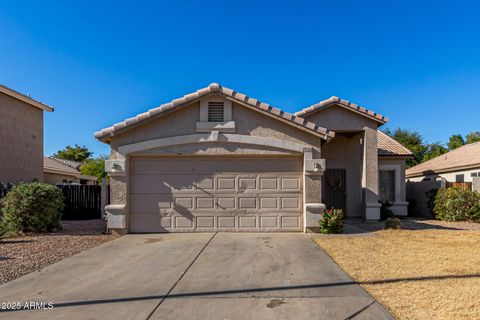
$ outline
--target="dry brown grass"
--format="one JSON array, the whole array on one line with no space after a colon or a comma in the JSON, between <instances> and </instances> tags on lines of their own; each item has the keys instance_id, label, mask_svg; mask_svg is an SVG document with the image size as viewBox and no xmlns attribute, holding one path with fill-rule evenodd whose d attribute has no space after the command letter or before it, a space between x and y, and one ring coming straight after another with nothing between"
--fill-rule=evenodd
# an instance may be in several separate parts
<instances>
[{"instance_id":1,"label":"dry brown grass","mask_svg":"<svg viewBox=\"0 0 480 320\"><path fill-rule=\"evenodd\" d=\"M314 237L315 241L355 280L386 307L393 315L400 319L480 319L480 232L474 231L444 230L387 230L377 232L375 237ZM445 277L423 280L419 277ZM403 278L417 278L411 280L395 281ZM385 280L394 280L391 282L380 282Z\"/></svg>"}]
</instances>

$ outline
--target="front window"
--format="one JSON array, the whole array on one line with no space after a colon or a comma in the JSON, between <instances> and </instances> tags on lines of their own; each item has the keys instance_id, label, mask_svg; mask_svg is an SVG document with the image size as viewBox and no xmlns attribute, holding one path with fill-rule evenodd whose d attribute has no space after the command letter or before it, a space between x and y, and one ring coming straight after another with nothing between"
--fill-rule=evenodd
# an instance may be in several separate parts
<instances>
[{"instance_id":1,"label":"front window","mask_svg":"<svg viewBox=\"0 0 480 320\"><path fill-rule=\"evenodd\" d=\"M380 171L379 172L379 200L382 202L388 202L393 203L395 200L395 171L393 170L382 170Z\"/></svg>"}]
</instances>

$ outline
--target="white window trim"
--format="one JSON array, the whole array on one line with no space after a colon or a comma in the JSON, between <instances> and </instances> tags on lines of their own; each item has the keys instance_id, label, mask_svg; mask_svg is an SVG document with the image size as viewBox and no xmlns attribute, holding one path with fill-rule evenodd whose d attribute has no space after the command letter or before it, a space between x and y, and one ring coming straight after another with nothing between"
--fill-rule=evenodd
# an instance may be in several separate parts
<instances>
[{"instance_id":1,"label":"white window trim","mask_svg":"<svg viewBox=\"0 0 480 320\"><path fill-rule=\"evenodd\" d=\"M394 171L395 183L395 190L394 203L398 203L402 202L401 199L401 165L397 164L379 164L378 169L380 171ZM377 182L380 184L380 181Z\"/></svg>"}]
</instances>

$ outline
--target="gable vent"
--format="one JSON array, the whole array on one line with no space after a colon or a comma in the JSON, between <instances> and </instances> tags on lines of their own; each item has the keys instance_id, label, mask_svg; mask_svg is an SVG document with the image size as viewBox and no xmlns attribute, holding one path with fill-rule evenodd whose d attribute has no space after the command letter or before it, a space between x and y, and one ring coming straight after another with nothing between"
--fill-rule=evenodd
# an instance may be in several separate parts
<instances>
[{"instance_id":1,"label":"gable vent","mask_svg":"<svg viewBox=\"0 0 480 320\"><path fill-rule=\"evenodd\" d=\"M217 102L212 101L208 102L208 122L224 122L224 102Z\"/></svg>"}]
</instances>

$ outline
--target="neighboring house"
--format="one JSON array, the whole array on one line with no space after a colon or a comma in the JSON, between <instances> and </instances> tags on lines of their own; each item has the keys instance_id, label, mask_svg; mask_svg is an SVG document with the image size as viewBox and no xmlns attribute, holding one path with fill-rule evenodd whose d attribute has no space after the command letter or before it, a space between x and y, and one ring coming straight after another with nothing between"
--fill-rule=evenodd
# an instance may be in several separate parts
<instances>
[{"instance_id":1,"label":"neighboring house","mask_svg":"<svg viewBox=\"0 0 480 320\"><path fill-rule=\"evenodd\" d=\"M462 146L437 157L410 168L406 172L406 178L410 181L415 182L429 180L436 180L442 178L449 182L472 182L474 177L480 177L480 141Z\"/></svg>"},{"instance_id":2,"label":"neighboring house","mask_svg":"<svg viewBox=\"0 0 480 320\"><path fill-rule=\"evenodd\" d=\"M79 170L81 163L69 160L60 159L55 157L44 157L44 182L52 184L90 184L92 185L97 184L98 179L94 176L87 175L83 175Z\"/></svg>"},{"instance_id":3,"label":"neighboring house","mask_svg":"<svg viewBox=\"0 0 480 320\"><path fill-rule=\"evenodd\" d=\"M13 183L35 181L43 181L43 111L52 112L53 108L33 99L29 96L20 93L4 86L0 84L0 183Z\"/></svg>"},{"instance_id":4,"label":"neighboring house","mask_svg":"<svg viewBox=\"0 0 480 320\"><path fill-rule=\"evenodd\" d=\"M405 200L405 161L412 153L378 130L388 119L342 99L334 97L292 115L250 97L214 83L207 87L97 132L94 137L111 146L110 160L106 161L106 170L110 173L111 205L107 206L109 228L124 232L260 231L303 231L308 227L317 227L321 211L326 207L344 208L347 218L361 218L367 221L377 221L380 216L379 196L394 203L393 210L400 215L407 215L407 204Z\"/></svg>"}]
</instances>

